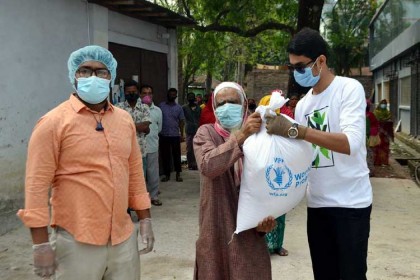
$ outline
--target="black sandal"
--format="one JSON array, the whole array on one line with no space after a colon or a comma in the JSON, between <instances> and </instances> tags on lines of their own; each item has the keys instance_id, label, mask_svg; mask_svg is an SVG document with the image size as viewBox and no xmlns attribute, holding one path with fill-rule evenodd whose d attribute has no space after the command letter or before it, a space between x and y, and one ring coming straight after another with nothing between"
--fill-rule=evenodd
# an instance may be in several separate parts
<instances>
[{"instance_id":1,"label":"black sandal","mask_svg":"<svg viewBox=\"0 0 420 280\"><path fill-rule=\"evenodd\" d=\"M153 199L151 200L151 204L152 204L156 206L161 206L162 204L162 202L158 199Z\"/></svg>"}]
</instances>

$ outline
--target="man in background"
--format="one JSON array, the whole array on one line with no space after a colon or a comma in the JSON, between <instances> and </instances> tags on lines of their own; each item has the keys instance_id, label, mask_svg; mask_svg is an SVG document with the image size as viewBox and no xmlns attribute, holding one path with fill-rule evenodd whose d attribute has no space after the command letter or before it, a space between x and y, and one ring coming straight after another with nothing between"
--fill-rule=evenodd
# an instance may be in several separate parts
<instances>
[{"instance_id":1,"label":"man in background","mask_svg":"<svg viewBox=\"0 0 420 280\"><path fill-rule=\"evenodd\" d=\"M148 106L150 110L150 118L151 122L149 126L150 132L146 136L147 149L146 154L146 164L147 162L146 174L147 188L151 198L151 203L156 206L161 206L162 204L158 197L159 193L159 134L162 129L162 112L160 108L156 106L153 102L153 90L152 86L144 84L140 88L140 96L142 103Z\"/></svg>"},{"instance_id":2,"label":"man in background","mask_svg":"<svg viewBox=\"0 0 420 280\"><path fill-rule=\"evenodd\" d=\"M148 106L142 103L139 95L138 83L133 80L124 83L124 89L125 101L114 105L128 112L132 117L136 127L137 135L137 140L140 147L143 161L143 173L146 174L147 161L146 157L147 145L145 137L150 131L149 125L151 124L150 117L150 111Z\"/></svg>"},{"instance_id":3,"label":"man in background","mask_svg":"<svg viewBox=\"0 0 420 280\"><path fill-rule=\"evenodd\" d=\"M167 101L161 102L159 106L162 111L163 120L162 125L162 129L159 140L164 176L161 180L162 182L166 182L170 180L171 167L172 161L174 165L176 173L176 182L182 182L183 180L180 174L182 172L181 161L181 150L180 143L184 141L184 121L185 119L182 107L176 103L177 91L175 88L170 88L167 93Z\"/></svg>"},{"instance_id":4,"label":"man in background","mask_svg":"<svg viewBox=\"0 0 420 280\"><path fill-rule=\"evenodd\" d=\"M187 98L188 104L182 106L186 122L186 127L185 131L186 135L187 160L189 170L197 170L197 165L194 153L193 146L193 139L199 126L199 122L201 113L201 109L195 101L195 93L188 93Z\"/></svg>"}]
</instances>

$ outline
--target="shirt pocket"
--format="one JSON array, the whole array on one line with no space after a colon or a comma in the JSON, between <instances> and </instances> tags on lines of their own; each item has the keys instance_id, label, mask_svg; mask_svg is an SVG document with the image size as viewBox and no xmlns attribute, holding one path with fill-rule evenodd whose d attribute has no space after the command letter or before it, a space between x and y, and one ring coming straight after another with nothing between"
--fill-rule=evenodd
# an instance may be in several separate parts
<instances>
[{"instance_id":1,"label":"shirt pocket","mask_svg":"<svg viewBox=\"0 0 420 280\"><path fill-rule=\"evenodd\" d=\"M111 133L109 136L110 145L110 150L112 154L118 157L123 159L128 160L131 154L132 150L132 132L130 131L117 130L115 133Z\"/></svg>"}]
</instances>

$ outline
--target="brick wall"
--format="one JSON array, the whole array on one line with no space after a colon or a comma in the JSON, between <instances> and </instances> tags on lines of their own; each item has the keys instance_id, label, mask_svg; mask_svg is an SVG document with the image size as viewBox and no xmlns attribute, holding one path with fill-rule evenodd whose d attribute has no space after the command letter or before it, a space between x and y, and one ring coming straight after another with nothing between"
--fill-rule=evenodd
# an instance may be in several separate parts
<instances>
[{"instance_id":1,"label":"brick wall","mask_svg":"<svg viewBox=\"0 0 420 280\"><path fill-rule=\"evenodd\" d=\"M258 102L263 96L268 94L274 89L280 89L287 94L287 88L289 76L289 71L285 69L276 70L266 69L254 69L248 73L245 79L244 88L246 92L248 98L254 98ZM365 90L366 96L367 98L371 97L373 84L372 81L372 76L353 76L353 78L359 81L363 86Z\"/></svg>"},{"instance_id":2,"label":"brick wall","mask_svg":"<svg viewBox=\"0 0 420 280\"><path fill-rule=\"evenodd\" d=\"M248 73L245 79L244 86L248 98L254 98L257 102L264 96L268 94L275 89L280 89L286 93L287 92L288 78L289 80L288 70L281 70L255 69Z\"/></svg>"}]
</instances>

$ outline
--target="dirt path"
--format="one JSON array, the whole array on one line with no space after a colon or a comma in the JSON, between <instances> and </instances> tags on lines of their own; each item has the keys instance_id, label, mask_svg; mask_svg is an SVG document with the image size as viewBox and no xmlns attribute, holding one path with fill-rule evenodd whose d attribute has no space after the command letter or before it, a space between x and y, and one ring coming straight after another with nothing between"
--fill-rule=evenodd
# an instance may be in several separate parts
<instances>
[{"instance_id":1,"label":"dirt path","mask_svg":"<svg viewBox=\"0 0 420 280\"><path fill-rule=\"evenodd\" d=\"M420 217L420 189L413 181L405 179L373 178L374 198L368 261L368 279L373 280L393 279L415 280L420 279ZM192 279L194 263L195 247L198 231L197 223L198 219L199 184L198 171L183 171L184 183L169 182L161 184L163 207L152 207L153 223L156 240L154 251L141 257L142 280L148 279L155 280L181 280ZM298 280L313 279L306 235L306 206L304 200L298 206L287 215L286 228L284 247L289 250L289 257L272 256L272 263L273 279ZM0 237L0 280L23 280L40 279L32 275L32 261L30 236L26 228L21 227L16 230Z\"/></svg>"}]
</instances>

